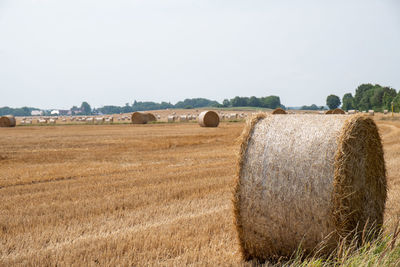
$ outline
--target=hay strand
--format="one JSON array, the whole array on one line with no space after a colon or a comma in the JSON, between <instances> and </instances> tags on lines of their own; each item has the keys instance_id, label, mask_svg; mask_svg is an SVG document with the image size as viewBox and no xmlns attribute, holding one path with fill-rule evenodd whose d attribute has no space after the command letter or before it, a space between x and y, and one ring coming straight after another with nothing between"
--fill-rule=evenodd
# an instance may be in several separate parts
<instances>
[{"instance_id":1,"label":"hay strand","mask_svg":"<svg viewBox=\"0 0 400 267\"><path fill-rule=\"evenodd\" d=\"M271 116L259 114L248 122L243 132L233 203L235 216L235 222L243 258L274 259L291 256L300 246L307 253L312 252L324 239L326 244L322 251L328 254L335 248L341 237L367 224L367 230L374 224L380 227L383 222L383 214L386 198L386 173L380 136L373 120L365 116L344 116L334 115L327 117L315 115Z\"/></svg>"},{"instance_id":2,"label":"hay strand","mask_svg":"<svg viewBox=\"0 0 400 267\"><path fill-rule=\"evenodd\" d=\"M218 114L216 112L212 111L204 111L202 112L201 112L198 118L198 122L200 126L205 127L218 127L220 119Z\"/></svg>"},{"instance_id":3,"label":"hay strand","mask_svg":"<svg viewBox=\"0 0 400 267\"><path fill-rule=\"evenodd\" d=\"M14 116L12 115L8 115L0 117L0 127L15 127L16 125L16 120Z\"/></svg>"}]
</instances>

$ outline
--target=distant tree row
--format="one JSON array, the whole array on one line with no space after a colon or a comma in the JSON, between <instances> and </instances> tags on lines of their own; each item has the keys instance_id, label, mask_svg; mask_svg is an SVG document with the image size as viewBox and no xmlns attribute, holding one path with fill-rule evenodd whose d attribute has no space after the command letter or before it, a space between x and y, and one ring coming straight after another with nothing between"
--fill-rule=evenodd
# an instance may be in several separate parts
<instances>
[{"instance_id":1,"label":"distant tree row","mask_svg":"<svg viewBox=\"0 0 400 267\"><path fill-rule=\"evenodd\" d=\"M396 90L390 87L384 87L378 84L373 85L369 83L367 84L362 84L356 88L354 98L351 93L346 93L343 97L341 102L339 97L334 95L327 96L327 106L332 109L338 107L342 104L342 109L346 110L346 111L354 109L363 111L372 110L380 112L384 110L391 110L391 105L393 101L395 111L400 111L400 93L397 93Z\"/></svg>"},{"instance_id":2,"label":"distant tree row","mask_svg":"<svg viewBox=\"0 0 400 267\"><path fill-rule=\"evenodd\" d=\"M280 97L276 96L272 96L262 97L258 98L254 96L248 97L242 97L236 96L236 97L229 100L227 99L226 98L220 106L225 107L258 107L274 109L279 107L286 108L281 104L280 100Z\"/></svg>"},{"instance_id":3,"label":"distant tree row","mask_svg":"<svg viewBox=\"0 0 400 267\"><path fill-rule=\"evenodd\" d=\"M70 110L73 115L86 115L102 113L103 114L111 114L128 113L138 111L150 110L173 109L186 109L208 107L261 107L274 109L278 107L283 107L278 96L271 96L258 98L254 96L250 97L240 97L238 96L229 100L225 99L222 104L216 101L203 98L186 99L178 102L175 105L168 102L163 102L159 103L147 101L148 102L135 101L131 106L128 102L123 106L108 105L98 108L92 108L89 103L83 101L80 107L74 105ZM37 108L30 108L26 107L20 108L14 108L4 107L0 109L0 115L12 114L16 116L30 116L32 110L41 110ZM45 111L43 115L49 115L51 111Z\"/></svg>"},{"instance_id":4,"label":"distant tree row","mask_svg":"<svg viewBox=\"0 0 400 267\"><path fill-rule=\"evenodd\" d=\"M1 107L0 110L0 116L8 115L11 114L15 116L30 116L32 111L34 110L38 110L40 109L29 107L15 108L5 107Z\"/></svg>"},{"instance_id":5,"label":"distant tree row","mask_svg":"<svg viewBox=\"0 0 400 267\"><path fill-rule=\"evenodd\" d=\"M307 106L305 105L300 108L302 110L323 110L324 108L324 106L318 106L314 104L313 104L309 106Z\"/></svg>"},{"instance_id":6,"label":"distant tree row","mask_svg":"<svg viewBox=\"0 0 400 267\"><path fill-rule=\"evenodd\" d=\"M106 106L99 108L95 109L94 112L100 112L104 114L126 113L145 110L176 109L186 109L208 107L258 107L269 108L274 109L278 107L285 107L281 104L279 96L271 96L258 98L253 96L251 97L240 97L238 96L229 100L225 99L222 104L216 101L211 100L203 98L199 98L187 99L178 102L174 105L170 103L164 102L159 103L153 102L142 102L136 101L130 106L128 102L124 107L114 106Z\"/></svg>"},{"instance_id":7,"label":"distant tree row","mask_svg":"<svg viewBox=\"0 0 400 267\"><path fill-rule=\"evenodd\" d=\"M147 102L136 101L136 99L132 105L130 105L127 102L124 107L114 106L106 106L96 109L95 111L105 114L128 113L138 111L151 110L174 109L174 108L185 109L207 107L215 107L219 105L218 101L214 101L202 98L195 98L193 99L187 99L178 102L174 105L168 102L163 102L159 103L147 101Z\"/></svg>"}]
</instances>

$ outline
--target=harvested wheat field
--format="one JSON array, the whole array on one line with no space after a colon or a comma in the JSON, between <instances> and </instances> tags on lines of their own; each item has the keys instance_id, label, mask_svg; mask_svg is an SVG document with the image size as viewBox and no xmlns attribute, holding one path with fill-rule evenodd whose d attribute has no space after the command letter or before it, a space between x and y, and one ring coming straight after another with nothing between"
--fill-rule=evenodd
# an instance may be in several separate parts
<instances>
[{"instance_id":1,"label":"harvested wheat field","mask_svg":"<svg viewBox=\"0 0 400 267\"><path fill-rule=\"evenodd\" d=\"M2 128L0 134L0 266L25 265L119 265L123 266L166 265L242 265L233 221L232 200L232 189L235 177L236 155L240 146L236 143L245 123L221 123L218 128L201 128L196 124L104 125L84 125ZM395 216L400 210L400 144L397 139L400 134L400 121L380 120L375 116L382 135L388 174L389 191L385 217L387 229L391 231Z\"/></svg>"}]
</instances>

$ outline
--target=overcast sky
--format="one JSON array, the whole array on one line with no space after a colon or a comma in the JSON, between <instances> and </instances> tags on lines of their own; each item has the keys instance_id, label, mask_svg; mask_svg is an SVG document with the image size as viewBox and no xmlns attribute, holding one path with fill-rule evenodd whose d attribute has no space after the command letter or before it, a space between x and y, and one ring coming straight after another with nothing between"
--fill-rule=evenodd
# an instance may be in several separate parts
<instances>
[{"instance_id":1,"label":"overcast sky","mask_svg":"<svg viewBox=\"0 0 400 267\"><path fill-rule=\"evenodd\" d=\"M173 103L186 98L203 97L219 101L236 96L259 96L278 95L285 106L297 106L313 103L324 106L327 95L333 93L342 97L345 92L353 92L360 83L378 83L400 90L400 1L392 0L339 0L331 1L241 0L65 0L0 0L0 105L13 107L30 106L42 108L67 108L85 101L96 107L104 105L121 105L135 101L169 101Z\"/></svg>"}]
</instances>

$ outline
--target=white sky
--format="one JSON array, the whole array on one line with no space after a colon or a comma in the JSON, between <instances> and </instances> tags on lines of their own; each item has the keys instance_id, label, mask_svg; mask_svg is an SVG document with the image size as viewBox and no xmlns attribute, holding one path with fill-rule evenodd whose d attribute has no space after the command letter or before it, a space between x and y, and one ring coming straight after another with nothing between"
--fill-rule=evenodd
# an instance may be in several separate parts
<instances>
[{"instance_id":1,"label":"white sky","mask_svg":"<svg viewBox=\"0 0 400 267\"><path fill-rule=\"evenodd\" d=\"M274 1L262 0L112 0L0 0L0 105L13 107L30 106L42 108L67 108L85 101L96 107L104 105L122 105L135 101L169 101L173 103L186 98L203 97L219 101L236 96L258 96L278 95L285 106L296 106L312 104L324 105L327 95L333 93L342 97L345 92L353 92L359 84L368 82L400 88L400 1L393 0L301 1L278 0Z\"/></svg>"}]
</instances>

